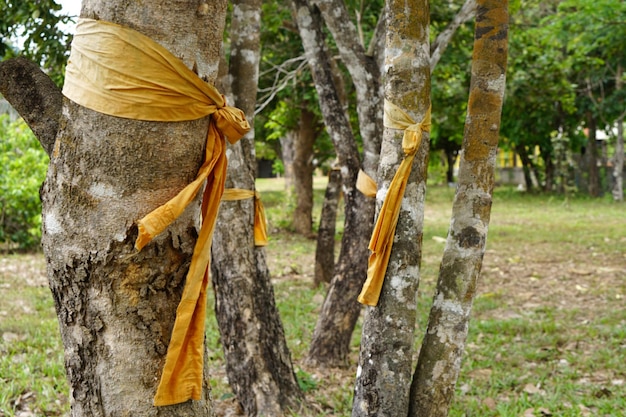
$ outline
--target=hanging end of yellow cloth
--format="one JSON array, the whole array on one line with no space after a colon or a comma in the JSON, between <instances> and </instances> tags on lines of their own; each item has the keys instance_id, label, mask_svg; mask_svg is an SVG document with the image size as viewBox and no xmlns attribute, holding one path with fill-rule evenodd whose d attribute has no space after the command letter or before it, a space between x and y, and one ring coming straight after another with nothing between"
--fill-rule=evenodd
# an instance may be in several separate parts
<instances>
[{"instance_id":1,"label":"hanging end of yellow cloth","mask_svg":"<svg viewBox=\"0 0 626 417\"><path fill-rule=\"evenodd\" d=\"M189 386L187 392L178 392L176 393L163 390L160 385L153 400L153 405L156 407L169 406L183 403L192 400L198 401L201 400L201 393L195 387Z\"/></svg>"},{"instance_id":2,"label":"hanging end of yellow cloth","mask_svg":"<svg viewBox=\"0 0 626 417\"><path fill-rule=\"evenodd\" d=\"M357 178L356 187L361 193L367 197L373 198L376 197L377 189L377 183L366 173L360 169Z\"/></svg>"},{"instance_id":3,"label":"hanging end of yellow cloth","mask_svg":"<svg viewBox=\"0 0 626 417\"><path fill-rule=\"evenodd\" d=\"M376 255L376 253L372 253L369 258L367 274L367 278L357 299L358 302L365 305L376 306L378 303L384 279L387 264L383 265L384 259Z\"/></svg>"}]
</instances>

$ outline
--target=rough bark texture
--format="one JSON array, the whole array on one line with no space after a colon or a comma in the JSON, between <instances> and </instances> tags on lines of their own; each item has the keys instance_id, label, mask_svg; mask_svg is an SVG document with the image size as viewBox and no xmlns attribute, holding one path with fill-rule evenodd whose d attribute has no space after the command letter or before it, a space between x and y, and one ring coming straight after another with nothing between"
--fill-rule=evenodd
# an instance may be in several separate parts
<instances>
[{"instance_id":1,"label":"rough bark texture","mask_svg":"<svg viewBox=\"0 0 626 417\"><path fill-rule=\"evenodd\" d=\"M323 366L344 366L346 362L350 339L360 312L360 305L355 301L365 277L369 252L367 247L371 234L375 209L375 202L365 197L354 188L357 172L342 170L342 177L345 202L345 218L344 235L334 275L313 335L307 361ZM373 178L375 178L382 135L382 108L379 64L374 56L367 55L363 46L359 42L358 34L344 3L330 0L311 1L311 3L317 6L338 47L342 60L346 65L356 89L359 128L363 143L363 156L362 163L352 162L353 166L358 165ZM330 120L337 118L339 113L334 110ZM345 157L358 158L346 152ZM350 142L343 139L344 147ZM338 133L338 137L347 137L342 133ZM329 123L329 118L325 117L325 123ZM348 227L354 228L348 233ZM357 146L354 142L350 146Z\"/></svg>"},{"instance_id":2,"label":"rough bark texture","mask_svg":"<svg viewBox=\"0 0 626 417\"><path fill-rule=\"evenodd\" d=\"M59 99L41 79L34 78L27 95L5 96L15 107L31 110L25 115L45 149L50 149L50 138L56 133L48 174L41 193L43 205L43 243L50 286L55 303L65 350L65 364L70 387L71 416L212 416L207 373L203 399L165 408L152 407L152 401L159 378L197 233L200 205L192 204L180 218L141 252L137 254L133 246L137 231L135 221L169 199L194 178L203 158L208 119L179 123L155 123L111 117L81 107L65 99L61 108L46 108L58 105ZM160 1L147 6L127 1L94 1L83 1L81 16L111 21L138 30L163 45L209 81L216 74L226 2L214 2L202 9L184 4ZM54 123L59 113L58 130Z\"/></svg>"},{"instance_id":3,"label":"rough bark texture","mask_svg":"<svg viewBox=\"0 0 626 417\"><path fill-rule=\"evenodd\" d=\"M341 193L341 172L337 169L333 169L329 172L328 181L321 213L317 239L315 258L314 279L313 285L316 287L323 283L330 283L334 273L335 257L335 238L337 209Z\"/></svg>"},{"instance_id":4,"label":"rough bark texture","mask_svg":"<svg viewBox=\"0 0 626 417\"><path fill-rule=\"evenodd\" d=\"M302 0L294 0L295 13L306 56L315 82L326 127L334 144L341 173L345 203L345 216L344 231L339 258L335 267L335 272L316 325L307 359L308 364L323 366L346 366L351 336L360 312L360 306L356 301L361 286L366 276L367 242L371 229L371 218L367 213L368 203L366 197L356 190L356 180L360 164L356 142L342 106L341 100L333 81L333 73L321 28L322 21L318 11Z\"/></svg>"},{"instance_id":5,"label":"rough bark texture","mask_svg":"<svg viewBox=\"0 0 626 417\"><path fill-rule=\"evenodd\" d=\"M39 140L46 153L50 156L59 126L63 97L61 92L49 77L34 63L22 58L16 58L0 63L0 93L9 98L13 98L12 105L29 126Z\"/></svg>"},{"instance_id":6,"label":"rough bark texture","mask_svg":"<svg viewBox=\"0 0 626 417\"><path fill-rule=\"evenodd\" d=\"M447 417L460 367L468 331L470 314L483 259L490 216L501 112L504 93L508 43L508 1L478 0L470 92L457 191L455 197L449 233L440 268L436 292L430 314L428 327L421 349L411 388L410 417Z\"/></svg>"},{"instance_id":7,"label":"rough bark texture","mask_svg":"<svg viewBox=\"0 0 626 417\"><path fill-rule=\"evenodd\" d=\"M306 108L306 104L302 103L298 127L298 133L294 145L294 158L293 162L294 180L294 189L296 197L296 206L294 211L293 224L295 231L300 234L307 237L312 237L313 186L313 149L317 134L316 126L317 122L315 114Z\"/></svg>"},{"instance_id":8,"label":"rough bark texture","mask_svg":"<svg viewBox=\"0 0 626 417\"><path fill-rule=\"evenodd\" d=\"M381 294L377 307L367 307L364 321L352 416L405 416L408 410L416 313L416 298L419 281L419 275L428 153L429 134L424 133L421 145L417 152L402 203L392 250ZM429 23L429 6L426 0L388 1L387 6L387 33L385 55L385 99L403 109L416 122L422 122L430 106ZM403 130L385 128L378 175L379 181L377 204L381 206L392 179L404 156L402 145Z\"/></svg>"},{"instance_id":9,"label":"rough bark texture","mask_svg":"<svg viewBox=\"0 0 626 417\"><path fill-rule=\"evenodd\" d=\"M437 37L432 44L430 49L431 53L430 61L431 73L436 66L452 38L459 26L473 18L476 10L476 0L466 0L461 8L447 27L443 31L439 33Z\"/></svg>"},{"instance_id":10,"label":"rough bark texture","mask_svg":"<svg viewBox=\"0 0 626 417\"><path fill-rule=\"evenodd\" d=\"M296 409L303 398L294 373L281 322L276 306L264 249L255 247L254 240L254 198L237 201L222 201L212 247L212 279L216 300L215 310L226 360L226 369L230 385L247 416L282 416L290 409ZM260 34L261 0L240 0L234 2L230 33L230 51L229 79L235 106L243 110L252 125L255 105L260 54ZM226 187L254 190L255 184L256 161L254 149L254 128L236 144L228 147L228 166Z\"/></svg>"}]
</instances>

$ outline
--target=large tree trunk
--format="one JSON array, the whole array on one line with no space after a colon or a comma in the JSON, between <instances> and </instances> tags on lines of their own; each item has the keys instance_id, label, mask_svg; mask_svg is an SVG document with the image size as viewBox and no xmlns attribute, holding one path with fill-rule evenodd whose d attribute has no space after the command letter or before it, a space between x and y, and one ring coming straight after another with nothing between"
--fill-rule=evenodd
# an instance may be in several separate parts
<instances>
[{"instance_id":1,"label":"large tree trunk","mask_svg":"<svg viewBox=\"0 0 626 417\"><path fill-rule=\"evenodd\" d=\"M341 172L345 206L345 216L344 231L339 258L335 267L333 278L323 305L313 336L307 360L311 364L323 366L346 366L351 337L361 308L355 300L366 273L367 242L361 240L371 232L371 221L367 209L370 205L365 197L356 188L356 181L360 165L356 142L333 80L333 71L323 37L320 13L305 1L294 0L296 18L306 54L320 100L320 104L325 123L336 150L339 168Z\"/></svg>"},{"instance_id":2,"label":"large tree trunk","mask_svg":"<svg viewBox=\"0 0 626 417\"><path fill-rule=\"evenodd\" d=\"M314 169L313 160L313 149L317 134L317 119L315 114L306 108L306 103L302 103L298 129L298 135L294 143L294 161L293 165L294 175L294 186L296 197L296 206L294 211L293 224L295 231L303 236L312 237L313 184L313 173Z\"/></svg>"},{"instance_id":3,"label":"large tree trunk","mask_svg":"<svg viewBox=\"0 0 626 417\"><path fill-rule=\"evenodd\" d=\"M423 131L421 142L416 151L402 201L382 290L377 306L366 308L354 396L352 416L405 416L408 410L416 314L417 292L419 283L424 206L429 148L429 134ZM415 123L430 122L429 4L427 0L387 1L387 21L388 27L385 54L385 100L401 108ZM379 184L377 199L379 212L385 198L395 198L390 187L402 160L409 157L403 149L404 130L388 126L386 120L378 174Z\"/></svg>"},{"instance_id":4,"label":"large tree trunk","mask_svg":"<svg viewBox=\"0 0 626 417\"><path fill-rule=\"evenodd\" d=\"M428 326L422 345L411 387L411 399L408 417L446 417L453 397L465 347L472 304L475 297L484 254L491 209L495 167L506 72L508 43L508 1L490 0L478 0L470 92L457 190L455 197L449 233L440 268L436 292L430 314Z\"/></svg>"},{"instance_id":5,"label":"large tree trunk","mask_svg":"<svg viewBox=\"0 0 626 417\"><path fill-rule=\"evenodd\" d=\"M41 193L43 205L43 243L51 291L55 301L65 353L65 364L69 381L72 416L212 416L206 367L202 400L157 409L152 404L197 235L199 204L191 204L184 214L139 253L133 248L137 232L136 221L171 198L194 178L203 159L209 118L186 122L149 122L113 117L87 109L65 99L58 131L37 134L45 149L49 149L46 134L57 133L46 180ZM140 31L165 47L206 80L212 81L216 74L227 2L214 2L196 9L184 4L161 1L148 5L116 1L105 2L92 0L83 2L81 16L110 21ZM6 96L16 103L24 98Z\"/></svg>"},{"instance_id":6,"label":"large tree trunk","mask_svg":"<svg viewBox=\"0 0 626 417\"><path fill-rule=\"evenodd\" d=\"M276 307L264 248L255 246L254 234L255 198L236 201L223 201L219 212L212 251L213 262L212 279L216 300L215 310L226 360L226 367L229 383L247 416L282 416L290 409L297 409L303 397L296 380L279 315ZM234 2L231 28L229 78L235 105L244 111L249 120L253 120L256 97L260 51L261 0L240 0ZM229 147L229 158L226 187L253 191L255 186L256 161L254 143L254 128L237 143Z\"/></svg>"}]
</instances>

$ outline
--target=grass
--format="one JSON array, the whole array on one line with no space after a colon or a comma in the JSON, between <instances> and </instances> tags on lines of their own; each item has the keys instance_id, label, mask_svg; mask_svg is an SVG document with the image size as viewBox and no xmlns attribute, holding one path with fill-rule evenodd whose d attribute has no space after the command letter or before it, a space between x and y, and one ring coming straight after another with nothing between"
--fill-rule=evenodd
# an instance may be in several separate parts
<instances>
[{"instance_id":1,"label":"grass","mask_svg":"<svg viewBox=\"0 0 626 417\"><path fill-rule=\"evenodd\" d=\"M626 252L626 208L605 199L522 194L506 188L497 188L495 193L488 243L463 362L450 417L603 416L626 416ZM2 255L0 265L0 416L14 416L29 411L36 416L62 416L68 414L67 385L64 377L62 348L52 301L43 272L43 261L40 254L28 255ZM271 239L267 252L278 305L297 376L312 406L307 416L350 416L354 369L325 371L306 367L303 362L325 292L324 288L311 288L314 241L290 233L288 213L294 205L278 180L259 180L258 186L267 210ZM444 244L437 238L446 236L454 191L446 187L429 187L427 197L416 345L423 335ZM215 405L227 406L234 401L227 385L221 346L213 312L208 311L207 337ZM324 178L316 182L316 221L323 196ZM351 358L353 366L358 357L360 322L353 338Z\"/></svg>"}]
</instances>

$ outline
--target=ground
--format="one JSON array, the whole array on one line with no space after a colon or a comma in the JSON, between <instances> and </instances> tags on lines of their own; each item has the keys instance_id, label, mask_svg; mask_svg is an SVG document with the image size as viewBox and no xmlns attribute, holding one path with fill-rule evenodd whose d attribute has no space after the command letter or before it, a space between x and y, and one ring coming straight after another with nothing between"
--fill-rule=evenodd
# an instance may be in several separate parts
<instances>
[{"instance_id":1,"label":"ground","mask_svg":"<svg viewBox=\"0 0 626 417\"><path fill-rule=\"evenodd\" d=\"M620 416L626 405L626 308L626 217L623 206L584 201L576 203L561 199L534 198L530 202L515 196L495 200L486 253L473 312L469 339L451 416ZM39 342L40 328L46 317L50 333L55 337L55 321L41 254L0 255L0 372L14 372L16 384L23 379L23 386L6 391L0 386L0 416L62 415L67 408L66 394L62 385L62 354L59 341ZM324 294L324 288L312 289L315 242L283 231L270 229L272 236L267 252L277 300L297 374L306 392L309 409L294 416L348 416L358 354L359 325L355 333L350 366L345 369L318 370L303 365L307 346ZM427 207L419 302L420 317L416 329L416 348L425 327L450 215L448 191ZM237 405L228 388L217 330L209 311L208 338L213 394L218 416L239 416ZM30 349L41 342L44 359L31 360ZM54 370L47 369L42 362L56 362Z\"/></svg>"}]
</instances>

